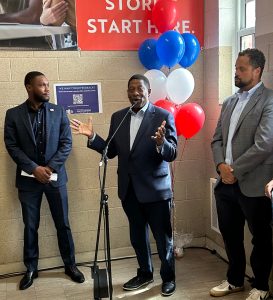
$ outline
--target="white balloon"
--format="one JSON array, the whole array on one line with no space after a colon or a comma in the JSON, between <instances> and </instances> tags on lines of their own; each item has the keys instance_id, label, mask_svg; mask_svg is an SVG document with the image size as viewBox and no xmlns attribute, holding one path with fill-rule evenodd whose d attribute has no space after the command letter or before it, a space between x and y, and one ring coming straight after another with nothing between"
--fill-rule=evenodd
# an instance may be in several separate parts
<instances>
[{"instance_id":1,"label":"white balloon","mask_svg":"<svg viewBox=\"0 0 273 300\"><path fill-rule=\"evenodd\" d=\"M147 77L150 83L151 89L151 93L149 98L150 102L154 103L155 102L158 100L163 99L165 99L167 95L166 86L167 77L166 77L164 73L156 69L153 69L149 70L143 75Z\"/></svg>"},{"instance_id":2,"label":"white balloon","mask_svg":"<svg viewBox=\"0 0 273 300\"><path fill-rule=\"evenodd\" d=\"M167 79L166 86L167 93L169 98L176 104L181 104L183 103L191 96L194 89L194 80L193 76L190 71L184 68L180 68L175 70L170 73Z\"/></svg>"}]
</instances>

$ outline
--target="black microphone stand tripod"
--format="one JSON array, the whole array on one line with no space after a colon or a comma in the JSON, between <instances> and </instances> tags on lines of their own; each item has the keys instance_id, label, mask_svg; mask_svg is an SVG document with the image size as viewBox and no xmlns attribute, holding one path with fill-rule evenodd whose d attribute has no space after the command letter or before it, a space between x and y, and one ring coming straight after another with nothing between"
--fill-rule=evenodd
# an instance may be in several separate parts
<instances>
[{"instance_id":1,"label":"black microphone stand tripod","mask_svg":"<svg viewBox=\"0 0 273 300\"><path fill-rule=\"evenodd\" d=\"M100 199L100 206L99 219L98 223L96 244L95 253L94 264L91 268L91 274L94 281L94 299L99 300L102 298L108 298L112 300L113 289L112 280L111 258L110 247L110 241L109 218L108 196L105 192L105 186L108 160L107 156L108 150L110 143L116 134L133 107L137 104L135 102L128 110L121 121L111 137L106 144L106 146L103 151L101 160L99 166L104 165L102 181L100 185L101 194ZM104 237L105 243L104 247L105 257L106 269L99 269L98 262L98 251L99 247L100 231L101 228L102 216L104 220Z\"/></svg>"},{"instance_id":2,"label":"black microphone stand tripod","mask_svg":"<svg viewBox=\"0 0 273 300\"><path fill-rule=\"evenodd\" d=\"M108 298L108 297L112 300L113 287L112 286L111 256L110 251L110 242L109 221L109 217L108 196L105 192L105 186L107 167L108 157L107 159L108 144L103 151L102 158L100 163L100 167L104 164L103 173L103 177L101 186L100 208L97 235L95 252L94 265L91 267L92 271L92 277L94 280L94 299L98 300L102 298ZM98 252L102 217L104 218L104 222L105 250L105 255L106 269L99 269L98 262Z\"/></svg>"}]
</instances>

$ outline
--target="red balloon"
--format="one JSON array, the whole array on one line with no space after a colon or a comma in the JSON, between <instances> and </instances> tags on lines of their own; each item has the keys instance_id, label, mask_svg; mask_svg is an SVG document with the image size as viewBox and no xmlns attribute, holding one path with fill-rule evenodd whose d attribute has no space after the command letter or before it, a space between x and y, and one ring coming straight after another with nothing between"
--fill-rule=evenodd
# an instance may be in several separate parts
<instances>
[{"instance_id":1,"label":"red balloon","mask_svg":"<svg viewBox=\"0 0 273 300\"><path fill-rule=\"evenodd\" d=\"M195 103L187 103L189 104L182 105L177 112L175 119L175 123L177 131L178 136L182 135L186 138L190 138L200 131L204 124L205 119L205 115L203 110L201 106Z\"/></svg>"},{"instance_id":2,"label":"red balloon","mask_svg":"<svg viewBox=\"0 0 273 300\"><path fill-rule=\"evenodd\" d=\"M177 112L177 108L176 108L175 104L169 101L164 99L159 99L161 100L158 100L153 104L164 109L172 113L175 118Z\"/></svg>"},{"instance_id":3,"label":"red balloon","mask_svg":"<svg viewBox=\"0 0 273 300\"><path fill-rule=\"evenodd\" d=\"M171 0L158 0L152 9L152 20L154 24L155 24L158 30L162 33L166 31L171 30L176 26L177 22L177 10L175 1Z\"/></svg>"}]
</instances>

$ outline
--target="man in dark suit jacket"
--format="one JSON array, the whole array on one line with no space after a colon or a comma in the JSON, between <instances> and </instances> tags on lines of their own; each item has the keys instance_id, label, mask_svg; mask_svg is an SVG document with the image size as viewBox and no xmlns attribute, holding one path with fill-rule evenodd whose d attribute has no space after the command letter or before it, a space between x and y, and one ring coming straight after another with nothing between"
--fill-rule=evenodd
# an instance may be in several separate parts
<instances>
[{"instance_id":1,"label":"man in dark suit jacket","mask_svg":"<svg viewBox=\"0 0 273 300\"><path fill-rule=\"evenodd\" d=\"M254 287L247 300L254 300L267 299L269 295L268 281L272 263L272 235L271 224L272 216L271 201L264 195L264 188L267 182L272 179L273 167L273 91L265 87L261 80L262 73L265 65L265 58L263 53L257 49L247 49L239 53L235 67L235 84L240 90L224 102L212 142L212 149L215 164L220 177L215 188L215 193L220 231L224 240L229 263L226 281L210 290L210 295L219 297L242 290L244 286L244 280L246 261L244 246L244 225L246 220L251 233L253 237L252 242L253 246L250 261L255 278Z\"/></svg>"},{"instance_id":2,"label":"man in dark suit jacket","mask_svg":"<svg viewBox=\"0 0 273 300\"><path fill-rule=\"evenodd\" d=\"M40 217L40 209L43 193L45 194L48 201L51 213L55 224L60 252L65 266L65 272L73 280L80 283L84 281L84 275L76 268L75 259L74 246L68 218L68 205L66 184L67 180L67 176L64 164L71 150L72 144L71 132L68 119L64 109L60 106L49 103L49 84L47 79L42 73L34 71L29 73L25 77L25 85L29 98L22 104L7 111L5 120L4 139L8 152L17 165L16 176L16 186L18 190L19 199L21 203L24 226L24 261L27 271L21 281L19 288L25 289L31 286L34 278L38 278L38 258L39 254L38 243L38 232Z\"/></svg>"},{"instance_id":3,"label":"man in dark suit jacket","mask_svg":"<svg viewBox=\"0 0 273 300\"><path fill-rule=\"evenodd\" d=\"M169 296L175 292L175 275L171 220L171 200L173 196L171 186L171 178L169 166L169 162L173 161L176 157L177 138L173 116L167 111L155 106L147 101L151 90L149 82L145 76L136 74L130 78L128 84L128 97L133 107L120 110L112 115L108 138L105 142L100 136L94 133L91 119L85 124L75 119L71 120L71 126L76 133L88 136L88 147L102 153L109 142L107 155L109 159L118 156L118 194L129 221L131 243L136 253L139 266L136 276L123 285L123 290L134 290L147 285L153 281L153 271L148 233L149 225L156 241L158 251L161 261L162 295Z\"/></svg>"}]
</instances>

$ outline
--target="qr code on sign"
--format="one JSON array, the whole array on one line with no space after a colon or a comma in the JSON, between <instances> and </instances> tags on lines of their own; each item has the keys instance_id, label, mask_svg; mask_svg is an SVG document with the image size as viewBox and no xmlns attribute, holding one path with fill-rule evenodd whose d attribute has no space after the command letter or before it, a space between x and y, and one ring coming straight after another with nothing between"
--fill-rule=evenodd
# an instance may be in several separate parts
<instances>
[{"instance_id":1,"label":"qr code on sign","mask_svg":"<svg viewBox=\"0 0 273 300\"><path fill-rule=\"evenodd\" d=\"M73 94L73 104L75 105L79 104L83 104L83 94Z\"/></svg>"}]
</instances>

